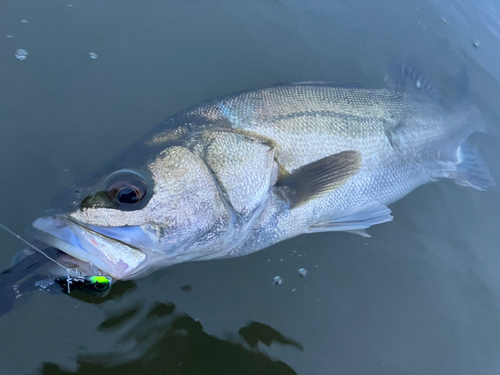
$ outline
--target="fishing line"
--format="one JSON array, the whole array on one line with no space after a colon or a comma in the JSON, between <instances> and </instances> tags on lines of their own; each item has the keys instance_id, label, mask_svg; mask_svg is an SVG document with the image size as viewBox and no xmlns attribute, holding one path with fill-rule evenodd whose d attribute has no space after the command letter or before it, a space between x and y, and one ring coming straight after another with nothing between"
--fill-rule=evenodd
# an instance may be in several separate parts
<instances>
[{"instance_id":1,"label":"fishing line","mask_svg":"<svg viewBox=\"0 0 500 375\"><path fill-rule=\"evenodd\" d=\"M0 223L0 227L4 229L15 237L20 240L33 249L37 251L50 260L56 264L61 267L66 271L68 272L68 277L70 277L69 274L70 276L71 269L64 266L60 263L54 259L49 256L41 250L36 247L23 238L22 237L11 230L4 225Z\"/></svg>"},{"instance_id":2,"label":"fishing line","mask_svg":"<svg viewBox=\"0 0 500 375\"><path fill-rule=\"evenodd\" d=\"M67 293L70 294L71 292L71 285L75 284L77 291L83 287L78 285L80 285L82 281L82 277L78 276L73 277L72 272L82 274L78 270L66 267L29 242L13 231L11 230L1 223L0 222L0 227L2 228L15 237L23 242L31 248L40 253L45 257L62 268L67 272L66 283L67 281ZM94 284L99 283L106 286L106 289L98 289L101 291L108 290L112 279L110 277L104 276L102 280L101 278L96 276L86 277L83 280L85 282L89 282L93 285Z\"/></svg>"},{"instance_id":3,"label":"fishing line","mask_svg":"<svg viewBox=\"0 0 500 375\"><path fill-rule=\"evenodd\" d=\"M60 263L54 259L49 256L41 250L36 247L23 238L19 235L11 230L1 223L0 222L0 227L2 228L15 237L20 240L33 249L40 253L48 259L56 264L62 268L67 272L67 282L68 294L70 294L70 285L72 284L71 269L64 266Z\"/></svg>"}]
</instances>

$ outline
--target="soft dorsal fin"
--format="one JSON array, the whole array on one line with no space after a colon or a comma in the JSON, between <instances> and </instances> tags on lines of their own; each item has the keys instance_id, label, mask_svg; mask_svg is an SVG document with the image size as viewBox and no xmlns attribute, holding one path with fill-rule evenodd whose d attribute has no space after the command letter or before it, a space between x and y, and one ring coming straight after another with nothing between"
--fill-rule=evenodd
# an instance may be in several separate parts
<instances>
[{"instance_id":1,"label":"soft dorsal fin","mask_svg":"<svg viewBox=\"0 0 500 375\"><path fill-rule=\"evenodd\" d=\"M310 200L320 197L341 186L353 175L358 171L361 164L361 155L358 151L348 150L332 155L301 167L288 176L277 182L275 186L280 189L290 204L291 208L299 206Z\"/></svg>"},{"instance_id":2,"label":"soft dorsal fin","mask_svg":"<svg viewBox=\"0 0 500 375\"><path fill-rule=\"evenodd\" d=\"M439 100L442 96L437 88L428 77L424 75L418 67L417 63L413 61L411 62L394 61L389 64L387 73L384 81L384 85L396 93L405 93L403 92L412 93L421 92L433 99Z\"/></svg>"}]
</instances>

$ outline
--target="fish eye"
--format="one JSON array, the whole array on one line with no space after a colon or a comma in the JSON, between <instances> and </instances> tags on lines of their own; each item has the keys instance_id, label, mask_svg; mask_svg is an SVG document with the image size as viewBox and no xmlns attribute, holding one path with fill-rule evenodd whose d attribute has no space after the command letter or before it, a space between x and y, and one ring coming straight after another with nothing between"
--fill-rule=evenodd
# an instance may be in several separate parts
<instances>
[{"instance_id":1,"label":"fish eye","mask_svg":"<svg viewBox=\"0 0 500 375\"><path fill-rule=\"evenodd\" d=\"M128 182L122 181L124 182L118 182L114 184L108 189L107 194L110 199L116 203L124 205L136 204L142 200L146 194L147 190L145 185L136 183L132 184Z\"/></svg>"},{"instance_id":2,"label":"fish eye","mask_svg":"<svg viewBox=\"0 0 500 375\"><path fill-rule=\"evenodd\" d=\"M108 186L106 193L110 200L119 206L123 206L134 205L142 201L148 192L147 186L144 180L137 173L121 173L113 176L114 177Z\"/></svg>"},{"instance_id":3,"label":"fish eye","mask_svg":"<svg viewBox=\"0 0 500 375\"><path fill-rule=\"evenodd\" d=\"M119 190L117 194L116 199L121 203L133 204L138 202L142 197L144 195L143 191L137 189L132 187L124 187Z\"/></svg>"}]
</instances>

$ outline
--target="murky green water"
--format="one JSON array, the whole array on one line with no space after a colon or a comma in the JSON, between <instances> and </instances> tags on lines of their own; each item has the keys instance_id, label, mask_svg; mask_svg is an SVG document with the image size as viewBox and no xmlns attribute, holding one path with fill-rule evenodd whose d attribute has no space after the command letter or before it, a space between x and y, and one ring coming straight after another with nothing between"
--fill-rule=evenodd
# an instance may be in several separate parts
<instances>
[{"instance_id":1,"label":"murky green water","mask_svg":"<svg viewBox=\"0 0 500 375\"><path fill-rule=\"evenodd\" d=\"M422 187L391 207L395 221L369 229L372 239L341 233L329 233L298 237L244 258L183 264L165 269L139 281L117 284L107 299L81 299L36 292L18 299L13 310L0 319L0 374L62 373L103 374L420 374L497 374L500 370L500 243L498 187L485 192L470 191L445 181ZM470 75L472 99L480 106L491 134L473 136L496 180L500 181L498 146L499 57L500 5L491 2L371 1L180 1L6 0L0 2L0 152L1 222L20 233L45 207L60 188L94 168L174 112L221 94L266 86L285 81L318 80L350 81L373 87L382 83L389 58L416 56L436 80L466 65ZM0 268L6 268L22 243L1 232ZM25 62L14 57L19 48L28 53ZM282 277L282 285L273 285L274 276ZM298 268L308 269L306 277L299 276Z\"/></svg>"}]
</instances>

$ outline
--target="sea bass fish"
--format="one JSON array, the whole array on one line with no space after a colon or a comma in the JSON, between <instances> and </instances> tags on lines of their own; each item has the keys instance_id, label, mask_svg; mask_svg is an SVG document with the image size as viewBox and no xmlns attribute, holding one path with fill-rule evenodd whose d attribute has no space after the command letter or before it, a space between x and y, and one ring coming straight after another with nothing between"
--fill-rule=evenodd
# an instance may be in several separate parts
<instances>
[{"instance_id":1,"label":"sea bass fish","mask_svg":"<svg viewBox=\"0 0 500 375\"><path fill-rule=\"evenodd\" d=\"M448 178L463 186L481 190L493 185L493 179L474 146L467 139L472 132L485 130L478 110L465 99L453 103L439 97L419 75L403 69L388 78L388 84L379 88L364 88L353 85L327 82L308 82L281 85L233 95L205 103L172 116L98 170L69 186L57 197L51 210L33 222L31 231L36 238L74 258L74 265L90 264L92 270L115 279L137 278L159 268L187 261L234 257L256 252L286 239L303 234L328 231L348 231L367 236L365 228L393 220L388 206L426 182Z\"/></svg>"}]
</instances>

